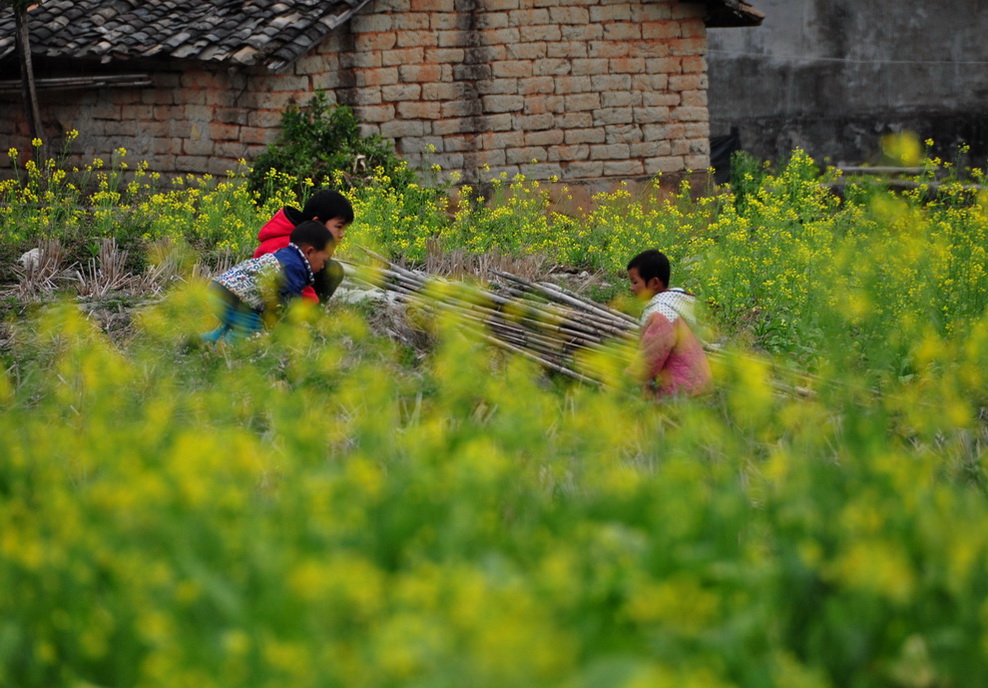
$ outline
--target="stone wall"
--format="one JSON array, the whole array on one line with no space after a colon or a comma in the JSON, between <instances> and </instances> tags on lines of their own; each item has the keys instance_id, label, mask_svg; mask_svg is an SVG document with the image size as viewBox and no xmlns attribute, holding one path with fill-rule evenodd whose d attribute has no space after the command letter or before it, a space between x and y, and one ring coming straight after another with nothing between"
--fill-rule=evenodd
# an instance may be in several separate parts
<instances>
[{"instance_id":1,"label":"stone wall","mask_svg":"<svg viewBox=\"0 0 988 688\"><path fill-rule=\"evenodd\" d=\"M988 43L983 38L988 29L988 14L984 0L941 0L935 3L890 3L886 0L759 0L753 3L767 15L763 26L753 28L714 29L709 32L710 113L712 135L725 134L737 125L744 149L769 160L785 159L799 145L817 159L855 164L876 160L882 134L909 130L937 142L936 152L949 160L954 160L960 143L971 145L967 163L984 166L988 154L988 119L985 115L988 92Z\"/></svg>"},{"instance_id":2,"label":"stone wall","mask_svg":"<svg viewBox=\"0 0 988 688\"><path fill-rule=\"evenodd\" d=\"M327 90L331 102L352 105L365 130L395 141L398 152L414 166L434 165L463 172L465 182L501 173L573 183L643 179L657 174L706 169L709 163L705 29L702 4L635 0L376 0L283 74L208 69L194 64L152 70L153 87L42 94L43 117L50 129L79 129L81 136L76 148L84 159L123 147L158 171L222 173L262 151L277 135L281 113L289 102L303 103L317 90ZM26 141L19 102L0 104L0 137Z\"/></svg>"}]
</instances>

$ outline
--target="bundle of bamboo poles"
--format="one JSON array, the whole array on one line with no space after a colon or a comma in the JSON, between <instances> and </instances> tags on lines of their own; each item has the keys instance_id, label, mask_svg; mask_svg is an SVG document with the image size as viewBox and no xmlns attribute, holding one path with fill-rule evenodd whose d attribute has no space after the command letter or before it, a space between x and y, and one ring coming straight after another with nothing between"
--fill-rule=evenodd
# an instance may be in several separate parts
<instances>
[{"instance_id":1,"label":"bundle of bamboo poles","mask_svg":"<svg viewBox=\"0 0 988 688\"><path fill-rule=\"evenodd\" d=\"M634 317L590 300L551 282L534 282L492 267L485 268L488 279L484 287L475 282L447 279L437 274L403 267L363 247L377 263L372 266L347 264L349 277L368 286L392 292L408 311L417 310L432 315L452 314L459 318L460 323L486 342L533 361L546 369L595 386L606 386L616 371L625 369L634 362L637 351L638 322ZM820 382L814 375L773 366L768 383L777 395L801 397L811 395ZM725 364L744 354L727 352L705 345L708 356Z\"/></svg>"},{"instance_id":2,"label":"bundle of bamboo poles","mask_svg":"<svg viewBox=\"0 0 988 688\"><path fill-rule=\"evenodd\" d=\"M593 385L603 385L606 373L594 365L595 356L584 355L595 352L605 356L624 358L625 365L630 363L637 331L637 321L629 315L586 299L569 290L549 282L532 282L507 272L491 269L491 282L486 286L468 282L447 280L436 275L403 267L364 248L379 264L375 266L352 266L348 272L356 281L395 293L406 307L434 315L451 314L482 339L497 347L532 360L544 368Z\"/></svg>"}]
</instances>

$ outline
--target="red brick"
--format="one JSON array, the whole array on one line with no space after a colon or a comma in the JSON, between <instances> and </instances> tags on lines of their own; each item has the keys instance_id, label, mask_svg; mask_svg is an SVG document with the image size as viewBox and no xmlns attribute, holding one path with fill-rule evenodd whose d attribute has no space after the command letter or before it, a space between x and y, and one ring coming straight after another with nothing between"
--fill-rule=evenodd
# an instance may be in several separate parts
<instances>
[{"instance_id":1,"label":"red brick","mask_svg":"<svg viewBox=\"0 0 988 688\"><path fill-rule=\"evenodd\" d=\"M609 60L610 74L639 74L645 71L645 59L641 58L613 58Z\"/></svg>"},{"instance_id":2,"label":"red brick","mask_svg":"<svg viewBox=\"0 0 988 688\"><path fill-rule=\"evenodd\" d=\"M557 25L540 25L538 26L526 26L520 27L520 31L521 39L527 42L539 42L544 41L549 42L553 42L561 40L561 28Z\"/></svg>"},{"instance_id":3,"label":"red brick","mask_svg":"<svg viewBox=\"0 0 988 688\"><path fill-rule=\"evenodd\" d=\"M141 98L143 102L155 105L170 105L174 104L174 99L175 91L170 89L144 89L141 93Z\"/></svg>"},{"instance_id":4,"label":"red brick","mask_svg":"<svg viewBox=\"0 0 988 688\"><path fill-rule=\"evenodd\" d=\"M381 53L381 64L386 67L397 67L401 65L420 64L426 61L425 52L425 48L400 48L393 50L386 50Z\"/></svg>"},{"instance_id":5,"label":"red brick","mask_svg":"<svg viewBox=\"0 0 988 688\"><path fill-rule=\"evenodd\" d=\"M471 99L469 100L460 100L446 101L441 103L441 113L443 118L465 117L478 116L482 114L482 103L477 99Z\"/></svg>"},{"instance_id":6,"label":"red brick","mask_svg":"<svg viewBox=\"0 0 988 688\"><path fill-rule=\"evenodd\" d=\"M398 85L382 86L381 91L383 100L388 102L399 101L417 101L422 99L422 86L419 84L396 84Z\"/></svg>"},{"instance_id":7,"label":"red brick","mask_svg":"<svg viewBox=\"0 0 988 688\"><path fill-rule=\"evenodd\" d=\"M397 104L397 113L403 119L427 119L434 120L440 118L441 110L441 103L434 101L419 101L417 102L402 102Z\"/></svg>"},{"instance_id":8,"label":"red brick","mask_svg":"<svg viewBox=\"0 0 988 688\"><path fill-rule=\"evenodd\" d=\"M523 146L524 134L516 131L505 131L495 133L484 133L478 137L483 149L490 151L501 151L503 155L508 148Z\"/></svg>"},{"instance_id":9,"label":"red brick","mask_svg":"<svg viewBox=\"0 0 988 688\"><path fill-rule=\"evenodd\" d=\"M546 57L548 50L548 43L512 43L504 47L505 57L510 60L536 60Z\"/></svg>"},{"instance_id":10,"label":"red brick","mask_svg":"<svg viewBox=\"0 0 988 688\"><path fill-rule=\"evenodd\" d=\"M514 121L516 127L523 130L531 131L551 129L555 127L556 121L555 116L551 113L544 113L535 115L517 115Z\"/></svg>"},{"instance_id":11,"label":"red brick","mask_svg":"<svg viewBox=\"0 0 988 688\"><path fill-rule=\"evenodd\" d=\"M231 159L237 159L246 157L247 146L245 142L221 142L216 145L215 150L216 155Z\"/></svg>"},{"instance_id":12,"label":"red brick","mask_svg":"<svg viewBox=\"0 0 988 688\"><path fill-rule=\"evenodd\" d=\"M673 39L669 41L670 54L677 56L692 56L705 54L707 47L705 38L689 38Z\"/></svg>"},{"instance_id":13,"label":"red brick","mask_svg":"<svg viewBox=\"0 0 988 688\"><path fill-rule=\"evenodd\" d=\"M492 72L494 77L498 78L507 77L512 78L533 76L533 65L531 61L527 60L508 60L506 61L495 62L492 66Z\"/></svg>"},{"instance_id":14,"label":"red brick","mask_svg":"<svg viewBox=\"0 0 988 688\"><path fill-rule=\"evenodd\" d=\"M685 156L684 161L685 169L696 171L705 171L710 165L709 155L699 154Z\"/></svg>"},{"instance_id":15,"label":"red brick","mask_svg":"<svg viewBox=\"0 0 988 688\"><path fill-rule=\"evenodd\" d=\"M703 88L700 75L696 74L687 74L685 75L675 75L670 77L668 87L670 91L678 92L691 91L695 91Z\"/></svg>"},{"instance_id":16,"label":"red brick","mask_svg":"<svg viewBox=\"0 0 988 688\"><path fill-rule=\"evenodd\" d=\"M398 83L398 69L393 67L377 68L354 70L355 85L358 87L367 86L378 86Z\"/></svg>"},{"instance_id":17,"label":"red brick","mask_svg":"<svg viewBox=\"0 0 988 688\"><path fill-rule=\"evenodd\" d=\"M642 37L645 39L661 39L678 38L682 35L680 22L676 21L662 21L658 22L647 22L642 25Z\"/></svg>"},{"instance_id":18,"label":"red brick","mask_svg":"<svg viewBox=\"0 0 988 688\"><path fill-rule=\"evenodd\" d=\"M631 5L626 2L603 4L590 8L590 21L595 23L618 22L630 19L631 15Z\"/></svg>"},{"instance_id":19,"label":"red brick","mask_svg":"<svg viewBox=\"0 0 988 688\"><path fill-rule=\"evenodd\" d=\"M482 96L483 110L486 113L491 113L512 112L522 110L525 105L524 99L520 96L500 96Z\"/></svg>"},{"instance_id":20,"label":"red brick","mask_svg":"<svg viewBox=\"0 0 988 688\"><path fill-rule=\"evenodd\" d=\"M446 101L446 104L451 104L475 94L475 92L470 85L462 83L441 83L437 84L422 84L422 100L433 100Z\"/></svg>"},{"instance_id":21,"label":"red brick","mask_svg":"<svg viewBox=\"0 0 988 688\"><path fill-rule=\"evenodd\" d=\"M635 23L627 22L614 22L609 24L605 24L603 38L610 41L620 41L640 39L642 36L641 26Z\"/></svg>"},{"instance_id":22,"label":"red brick","mask_svg":"<svg viewBox=\"0 0 988 688\"><path fill-rule=\"evenodd\" d=\"M518 93L522 95L543 94L553 93L555 85L552 77L548 76L542 76L538 77L533 77L525 79L520 79L518 83Z\"/></svg>"},{"instance_id":23,"label":"red brick","mask_svg":"<svg viewBox=\"0 0 988 688\"><path fill-rule=\"evenodd\" d=\"M354 39L355 49L361 51L365 50L384 51L394 48L397 42L397 33L388 31L390 32L383 32L365 33L357 34Z\"/></svg>"},{"instance_id":24,"label":"red brick","mask_svg":"<svg viewBox=\"0 0 988 688\"><path fill-rule=\"evenodd\" d=\"M180 75L180 84L182 88L220 88L225 85L222 80L212 73L201 71L187 71Z\"/></svg>"},{"instance_id":25,"label":"red brick","mask_svg":"<svg viewBox=\"0 0 988 688\"><path fill-rule=\"evenodd\" d=\"M518 79L506 77L479 81L475 85L476 91L481 95L486 96L490 95L513 96L519 94L518 85Z\"/></svg>"},{"instance_id":26,"label":"red brick","mask_svg":"<svg viewBox=\"0 0 988 688\"><path fill-rule=\"evenodd\" d=\"M533 161L545 161L549 155L545 148L536 146L523 146L516 148L507 148L505 151L506 155L506 159L509 164L521 164L530 163Z\"/></svg>"},{"instance_id":27,"label":"red brick","mask_svg":"<svg viewBox=\"0 0 988 688\"><path fill-rule=\"evenodd\" d=\"M602 176L607 177L623 177L621 178L644 176L644 166L642 162L637 160L629 160L627 161L621 161L605 162Z\"/></svg>"},{"instance_id":28,"label":"red brick","mask_svg":"<svg viewBox=\"0 0 988 688\"><path fill-rule=\"evenodd\" d=\"M652 74L677 74L682 72L682 59L678 57L664 57L666 58L645 59L645 71Z\"/></svg>"},{"instance_id":29,"label":"red brick","mask_svg":"<svg viewBox=\"0 0 988 688\"><path fill-rule=\"evenodd\" d=\"M446 137L459 134L472 133L474 128L471 118L453 118L451 119L438 119L432 122L432 134ZM447 146L447 150L460 151L465 150L456 144L454 147ZM451 139L447 138L446 141L448 145Z\"/></svg>"},{"instance_id":30,"label":"red brick","mask_svg":"<svg viewBox=\"0 0 988 688\"><path fill-rule=\"evenodd\" d=\"M592 79L600 77L577 76L569 77L562 76L556 79L556 93L563 95L578 93L586 93L593 91Z\"/></svg>"},{"instance_id":31,"label":"red brick","mask_svg":"<svg viewBox=\"0 0 988 688\"><path fill-rule=\"evenodd\" d=\"M407 65L398 67L399 78L401 82L435 83L441 80L442 69L440 65Z\"/></svg>"},{"instance_id":32,"label":"red brick","mask_svg":"<svg viewBox=\"0 0 988 688\"><path fill-rule=\"evenodd\" d=\"M577 161L569 164L565 169L564 176L568 179L597 179L601 177L603 173L603 163L596 161Z\"/></svg>"},{"instance_id":33,"label":"red brick","mask_svg":"<svg viewBox=\"0 0 988 688\"><path fill-rule=\"evenodd\" d=\"M600 40L603 36L603 27L597 24L591 24L589 25L565 25L561 26L561 41L577 41L585 43L594 40Z\"/></svg>"},{"instance_id":34,"label":"red brick","mask_svg":"<svg viewBox=\"0 0 988 688\"><path fill-rule=\"evenodd\" d=\"M603 143L605 139L605 134L602 128L590 128L586 129L569 129L564 132L564 136L566 144L597 143Z\"/></svg>"},{"instance_id":35,"label":"red brick","mask_svg":"<svg viewBox=\"0 0 988 688\"><path fill-rule=\"evenodd\" d=\"M538 115L547 113L551 113L555 114L565 112L565 99L561 96L543 96L539 97L531 97L525 99L524 113L527 115Z\"/></svg>"},{"instance_id":36,"label":"red brick","mask_svg":"<svg viewBox=\"0 0 988 688\"><path fill-rule=\"evenodd\" d=\"M696 73L706 75L707 71L707 66L706 59L702 56L687 56L681 58L681 68L683 73Z\"/></svg>"},{"instance_id":37,"label":"red brick","mask_svg":"<svg viewBox=\"0 0 988 688\"><path fill-rule=\"evenodd\" d=\"M548 9L530 9L512 10L508 14L509 25L520 27L529 27L539 25L550 24L550 15Z\"/></svg>"},{"instance_id":38,"label":"red brick","mask_svg":"<svg viewBox=\"0 0 988 688\"><path fill-rule=\"evenodd\" d=\"M707 91L703 90L699 90L695 91L690 91L682 93L682 105L689 107L702 107L706 108L708 105Z\"/></svg>"},{"instance_id":39,"label":"red brick","mask_svg":"<svg viewBox=\"0 0 988 688\"><path fill-rule=\"evenodd\" d=\"M430 14L422 12L409 12L400 14L395 16L394 21L395 29L400 33L411 31L426 31L430 30Z\"/></svg>"},{"instance_id":40,"label":"red brick","mask_svg":"<svg viewBox=\"0 0 988 688\"><path fill-rule=\"evenodd\" d=\"M241 127L236 124L226 124L213 121L210 125L210 138L216 141L230 141L239 139Z\"/></svg>"},{"instance_id":41,"label":"red brick","mask_svg":"<svg viewBox=\"0 0 988 688\"><path fill-rule=\"evenodd\" d=\"M409 7L411 12L453 12L455 8L454 0L410 0Z\"/></svg>"},{"instance_id":42,"label":"red brick","mask_svg":"<svg viewBox=\"0 0 988 688\"><path fill-rule=\"evenodd\" d=\"M374 123L387 122L392 121L395 117L395 107L392 105L382 105L380 106L358 106L354 108L355 113L363 122Z\"/></svg>"},{"instance_id":43,"label":"red brick","mask_svg":"<svg viewBox=\"0 0 988 688\"><path fill-rule=\"evenodd\" d=\"M440 45L438 37L440 34L427 30L419 31L403 31L398 34L397 46L402 47L426 47L431 46L435 47Z\"/></svg>"},{"instance_id":44,"label":"red brick","mask_svg":"<svg viewBox=\"0 0 988 688\"><path fill-rule=\"evenodd\" d=\"M546 46L544 56L550 58L562 59L581 58L587 58L589 54L587 42L578 40L568 40L566 41L556 42L549 44L542 44ZM525 45L536 45L534 44L522 44Z\"/></svg>"},{"instance_id":45,"label":"red brick","mask_svg":"<svg viewBox=\"0 0 988 688\"><path fill-rule=\"evenodd\" d=\"M515 28L507 28L503 29L485 30L480 32L481 44L485 46L504 45L508 45L521 42L519 29Z\"/></svg>"},{"instance_id":46,"label":"red brick","mask_svg":"<svg viewBox=\"0 0 988 688\"><path fill-rule=\"evenodd\" d=\"M704 38L706 35L706 28L702 20L694 20L692 21L684 21L681 25L682 36L685 38Z\"/></svg>"},{"instance_id":47,"label":"red brick","mask_svg":"<svg viewBox=\"0 0 988 688\"><path fill-rule=\"evenodd\" d=\"M589 146L585 144L579 145L555 145L548 150L548 160L553 161L564 161L587 160L590 154Z\"/></svg>"},{"instance_id":48,"label":"red brick","mask_svg":"<svg viewBox=\"0 0 988 688\"><path fill-rule=\"evenodd\" d=\"M564 130L590 128L593 124L592 114L589 112L566 112L563 114L559 114L556 118L557 126Z\"/></svg>"},{"instance_id":49,"label":"red brick","mask_svg":"<svg viewBox=\"0 0 988 688\"><path fill-rule=\"evenodd\" d=\"M539 131L530 131L525 134L525 146L552 146L562 144L564 139L564 131L557 129L548 129Z\"/></svg>"},{"instance_id":50,"label":"red brick","mask_svg":"<svg viewBox=\"0 0 988 688\"><path fill-rule=\"evenodd\" d=\"M277 130L273 128L243 126L241 129L240 140L246 144L265 144L271 141L276 135Z\"/></svg>"},{"instance_id":51,"label":"red brick","mask_svg":"<svg viewBox=\"0 0 988 688\"><path fill-rule=\"evenodd\" d=\"M679 107L674 110L672 114L674 118L681 122L697 122L708 121L709 117L707 109L703 107Z\"/></svg>"},{"instance_id":52,"label":"red brick","mask_svg":"<svg viewBox=\"0 0 988 688\"><path fill-rule=\"evenodd\" d=\"M624 41L590 41L588 45L588 56L594 58L617 58L629 56L631 43Z\"/></svg>"},{"instance_id":53,"label":"red brick","mask_svg":"<svg viewBox=\"0 0 988 688\"><path fill-rule=\"evenodd\" d=\"M587 25L590 23L590 14L588 9L576 7L557 7L549 9L549 14L553 23L562 24Z\"/></svg>"},{"instance_id":54,"label":"red brick","mask_svg":"<svg viewBox=\"0 0 988 688\"><path fill-rule=\"evenodd\" d=\"M426 48L424 51L424 59L410 59L404 62L404 64L431 63L462 63L465 57L465 50L462 48Z\"/></svg>"}]
</instances>

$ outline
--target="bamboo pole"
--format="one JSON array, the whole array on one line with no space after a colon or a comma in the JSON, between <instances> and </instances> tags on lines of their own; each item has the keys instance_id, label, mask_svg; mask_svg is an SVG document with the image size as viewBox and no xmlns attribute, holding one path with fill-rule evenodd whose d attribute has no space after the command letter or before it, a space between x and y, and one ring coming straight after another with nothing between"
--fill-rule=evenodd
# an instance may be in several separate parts
<instances>
[{"instance_id":1,"label":"bamboo pole","mask_svg":"<svg viewBox=\"0 0 988 688\"><path fill-rule=\"evenodd\" d=\"M491 271L497 275L521 284L530 285L533 290L549 295L556 299L574 307L603 315L605 317L615 317L618 312L610 309L605 309L595 304L591 304L581 299L568 295L557 289L550 289L543 283L533 283L527 282L511 274L497 270ZM633 318L621 314L625 320L634 323Z\"/></svg>"},{"instance_id":2,"label":"bamboo pole","mask_svg":"<svg viewBox=\"0 0 988 688\"><path fill-rule=\"evenodd\" d=\"M19 58L22 81L22 95L31 138L44 140L44 131L37 98L31 54L27 4L19 4L14 6L16 41ZM41 161L37 161L40 165Z\"/></svg>"}]
</instances>

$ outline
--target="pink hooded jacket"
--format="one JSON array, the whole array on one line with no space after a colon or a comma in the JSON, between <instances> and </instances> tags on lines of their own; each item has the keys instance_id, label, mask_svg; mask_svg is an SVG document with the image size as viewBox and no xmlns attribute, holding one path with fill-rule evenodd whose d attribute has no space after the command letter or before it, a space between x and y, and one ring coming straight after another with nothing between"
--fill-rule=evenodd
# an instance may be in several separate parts
<instances>
[{"instance_id":1,"label":"pink hooded jacket","mask_svg":"<svg viewBox=\"0 0 988 688\"><path fill-rule=\"evenodd\" d=\"M641 318L640 347L646 365L648 386L654 396L661 397L683 394L697 395L710 389L712 378L710 368L702 345L691 328L696 325L693 310L696 297L680 289L671 289L655 295L649 302Z\"/></svg>"}]
</instances>

